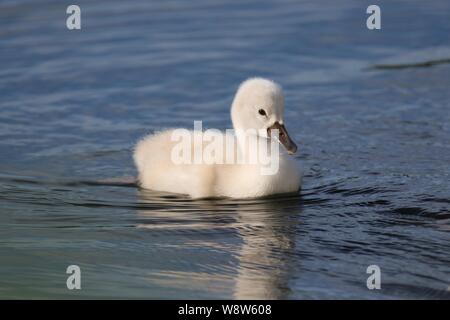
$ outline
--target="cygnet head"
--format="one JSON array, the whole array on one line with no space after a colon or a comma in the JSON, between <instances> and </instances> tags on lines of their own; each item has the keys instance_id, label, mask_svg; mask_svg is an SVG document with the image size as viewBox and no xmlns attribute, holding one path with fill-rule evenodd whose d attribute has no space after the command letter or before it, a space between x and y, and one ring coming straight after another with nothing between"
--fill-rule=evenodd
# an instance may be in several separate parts
<instances>
[{"instance_id":1,"label":"cygnet head","mask_svg":"<svg viewBox=\"0 0 450 320\"><path fill-rule=\"evenodd\" d=\"M278 129L279 133L278 139L284 146L290 154L295 153L297 149L296 145L290 138L284 124L284 96L281 87L273 81L262 78L252 78L243 82L240 86L233 101L231 109L231 116L233 124L235 130L256 130L260 136L271 138L271 130Z\"/></svg>"}]
</instances>

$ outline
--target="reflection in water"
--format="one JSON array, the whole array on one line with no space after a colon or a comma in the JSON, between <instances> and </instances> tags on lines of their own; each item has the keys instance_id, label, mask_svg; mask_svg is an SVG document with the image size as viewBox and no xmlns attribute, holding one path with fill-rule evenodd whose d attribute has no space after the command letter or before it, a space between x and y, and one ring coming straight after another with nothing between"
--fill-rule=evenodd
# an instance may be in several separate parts
<instances>
[{"instance_id":1,"label":"reflection in water","mask_svg":"<svg viewBox=\"0 0 450 320\"><path fill-rule=\"evenodd\" d=\"M234 257L237 261L237 274L231 274L234 283L233 298L240 299L288 299L289 287L289 279L291 275L290 259L293 255L295 240L295 231L301 211L298 196L246 200L222 199L191 200L182 196L166 195L145 190L139 190L139 198L143 208L138 210L138 215L144 222L137 227L155 230L168 229L174 232L185 232L189 230L219 230L234 233L235 237L240 238L240 242L230 259ZM177 207L168 211L163 199L177 203ZM210 242L211 238L204 240ZM164 221L162 226L160 220Z\"/></svg>"},{"instance_id":2,"label":"reflection in water","mask_svg":"<svg viewBox=\"0 0 450 320\"><path fill-rule=\"evenodd\" d=\"M240 229L239 233L243 240L239 256L240 267L238 271L234 293L234 297L238 299L286 299L289 289L288 282L291 275L289 263L290 263L289 257L292 257L295 241L294 237L295 233L291 231L296 224L283 212L278 211L280 202L274 199L269 199L265 200L260 200L245 211L238 211L240 223L248 227ZM300 211L296 214L300 215Z\"/></svg>"}]
</instances>

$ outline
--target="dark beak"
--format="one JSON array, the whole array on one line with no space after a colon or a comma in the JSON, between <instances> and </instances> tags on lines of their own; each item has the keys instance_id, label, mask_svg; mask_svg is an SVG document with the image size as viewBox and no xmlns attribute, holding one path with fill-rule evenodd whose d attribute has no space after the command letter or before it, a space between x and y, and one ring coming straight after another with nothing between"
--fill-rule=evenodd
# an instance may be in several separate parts
<instances>
[{"instance_id":1,"label":"dark beak","mask_svg":"<svg viewBox=\"0 0 450 320\"><path fill-rule=\"evenodd\" d=\"M267 129L267 133L270 138L271 136L271 130L276 129L278 130L279 134L278 139L283 145L285 147L289 154L293 154L297 151L297 147L295 143L293 142L289 136L287 131L284 125L282 125L277 122L275 122L272 126Z\"/></svg>"}]
</instances>

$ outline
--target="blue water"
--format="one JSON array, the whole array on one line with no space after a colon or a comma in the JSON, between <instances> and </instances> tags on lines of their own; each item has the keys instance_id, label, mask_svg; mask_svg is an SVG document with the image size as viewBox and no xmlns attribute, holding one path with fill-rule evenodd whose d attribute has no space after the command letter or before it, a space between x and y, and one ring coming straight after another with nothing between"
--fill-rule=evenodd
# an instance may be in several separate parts
<instances>
[{"instance_id":1,"label":"blue water","mask_svg":"<svg viewBox=\"0 0 450 320\"><path fill-rule=\"evenodd\" d=\"M0 298L220 298L335 299L450 298L450 63L450 3L446 1L377 1L382 11L382 30L369 31L366 27L368 1L147 1L76 1L82 12L82 30L69 32L65 25L67 3L59 1L3 1L0 5ZM191 200L187 197L140 190L129 177L137 176L131 156L134 143L143 135L168 127L193 127L193 120L202 120L207 128L230 128L229 107L238 83L252 75L273 78L285 88L287 126L293 139L300 146L296 158L305 173L303 189L297 196L247 200ZM81 267L81 290L66 289L66 268L73 263ZM381 290L367 290L367 266L374 264L381 268Z\"/></svg>"}]
</instances>

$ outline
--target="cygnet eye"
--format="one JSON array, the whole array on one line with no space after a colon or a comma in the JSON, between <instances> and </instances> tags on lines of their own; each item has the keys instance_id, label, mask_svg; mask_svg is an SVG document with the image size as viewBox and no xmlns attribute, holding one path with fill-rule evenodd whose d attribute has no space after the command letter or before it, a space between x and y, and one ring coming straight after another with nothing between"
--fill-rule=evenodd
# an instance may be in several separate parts
<instances>
[{"instance_id":1,"label":"cygnet eye","mask_svg":"<svg viewBox=\"0 0 450 320\"><path fill-rule=\"evenodd\" d=\"M265 110L261 109L259 109L258 112L260 115L265 116L266 116L266 114Z\"/></svg>"}]
</instances>

